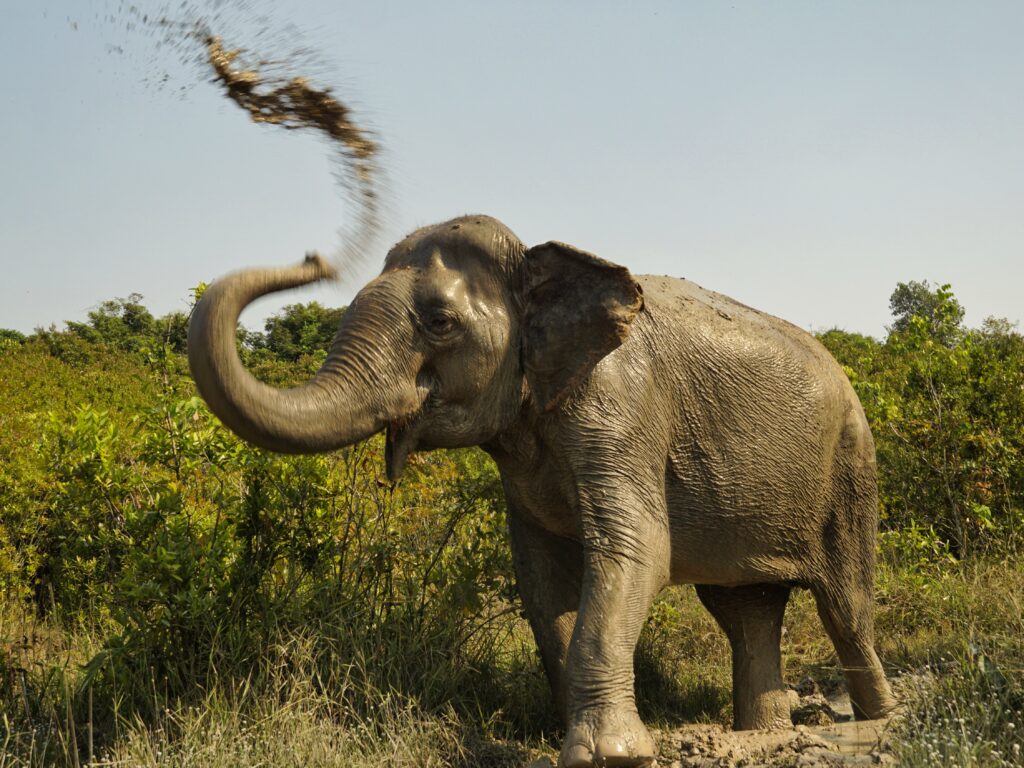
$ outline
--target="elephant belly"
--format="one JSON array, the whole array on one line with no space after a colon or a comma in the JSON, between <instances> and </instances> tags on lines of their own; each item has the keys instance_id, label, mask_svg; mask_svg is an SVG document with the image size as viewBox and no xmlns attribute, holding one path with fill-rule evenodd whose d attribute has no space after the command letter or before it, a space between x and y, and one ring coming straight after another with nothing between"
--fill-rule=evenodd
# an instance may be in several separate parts
<instances>
[{"instance_id":1,"label":"elephant belly","mask_svg":"<svg viewBox=\"0 0 1024 768\"><path fill-rule=\"evenodd\" d=\"M761 398L747 397L724 386L714 388L715 396L680 407L683 417L667 458L665 470L665 498L672 544L671 575L673 582L733 586L765 582L800 582L820 563L824 527L835 501L831 473L838 426L826 413L822 396L808 383L803 397L793 398L785 388L765 377Z\"/></svg>"},{"instance_id":2,"label":"elephant belly","mask_svg":"<svg viewBox=\"0 0 1024 768\"><path fill-rule=\"evenodd\" d=\"M727 586L762 583L797 583L802 581L811 568L816 553L813 545L812 516L788 510L784 504L770 509L754 505L746 507L715 506L680 489L668 487L666 491L671 542L670 580L674 584L703 584Z\"/></svg>"}]
</instances>

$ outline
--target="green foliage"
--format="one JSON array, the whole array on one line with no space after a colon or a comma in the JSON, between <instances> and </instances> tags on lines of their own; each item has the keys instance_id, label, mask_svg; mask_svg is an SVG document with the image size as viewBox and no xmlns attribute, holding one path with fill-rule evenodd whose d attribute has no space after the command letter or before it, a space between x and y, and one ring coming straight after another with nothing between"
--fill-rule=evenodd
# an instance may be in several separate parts
<instances>
[{"instance_id":1,"label":"green foliage","mask_svg":"<svg viewBox=\"0 0 1024 768\"><path fill-rule=\"evenodd\" d=\"M950 765L968 768L1007 768L1024 764L1024 689L1008 679L980 648L971 644L957 655L954 661L938 665L942 676L930 675L918 679L908 693L909 707L898 724L895 751L899 765L926 768L945 768Z\"/></svg>"},{"instance_id":2,"label":"green foliage","mask_svg":"<svg viewBox=\"0 0 1024 768\"><path fill-rule=\"evenodd\" d=\"M134 295L101 304L85 322L30 335L0 333L0 621L0 710L16 720L0 723L0 743L15 730L58 763L85 749L71 725L89 719L102 740L128 727L130 763L150 747L196 749L215 738L191 705L238 696L224 713L224 755L245 744L273 763L290 729L302 727L371 753L386 740L426 729L451 742L443 760L456 765L517 763L523 750L493 750L492 736L543 738L556 721L515 593L500 482L490 461L478 450L414 455L402 483L393 486L384 477L381 438L320 456L277 456L254 449L223 428L195 395L184 357L188 316L177 312L157 320ZM844 367L864 406L877 443L883 531L879 637L898 639L885 653L914 664L963 637L963 612L991 636L1019 606L1019 573L999 609L982 616L976 594L997 594L997 581L973 584L950 577L978 555L1018 556L1024 524L1024 339L1007 321L987 320L980 329L963 328L963 310L948 288L910 282L893 292L894 329L884 341L832 329L819 337ZM658 600L637 647L637 691L645 718L728 720L728 651L714 624L688 591L673 590ZM342 311L311 304L288 307L259 333L239 332L244 359L259 377L279 385L306 379L321 364ZM1005 753L1007 722L967 709L964 702L991 694L977 678L944 692L980 736L940 748L939 755ZM54 628L55 636L85 636L74 654L48 666L32 655L41 641L6 641L4 614L17 609ZM812 604L797 595L787 621L790 651L829 664ZM952 726L943 712L921 710L921 734ZM465 752L460 723L472 723L484 741ZM279 738L261 738L249 717L280 724ZM157 739L150 727L161 722L168 730ZM283 717L292 707L312 720ZM397 745L393 755L420 755ZM10 636L36 637L34 628Z\"/></svg>"},{"instance_id":3,"label":"green foliage","mask_svg":"<svg viewBox=\"0 0 1024 768\"><path fill-rule=\"evenodd\" d=\"M326 308L314 301L310 303L288 305L279 313L265 320L264 333L248 332L244 342L254 350L266 350L276 359L291 362L299 361L303 356L313 355L322 362L338 327L344 308Z\"/></svg>"},{"instance_id":4,"label":"green foliage","mask_svg":"<svg viewBox=\"0 0 1024 768\"><path fill-rule=\"evenodd\" d=\"M947 345L954 343L958 337L965 311L953 295L949 284L945 284L933 290L928 281L911 281L907 283L899 283L891 295L889 304L894 320L889 333L901 334L908 331L913 323L923 324L923 330L929 337Z\"/></svg>"},{"instance_id":5,"label":"green foliage","mask_svg":"<svg viewBox=\"0 0 1024 768\"><path fill-rule=\"evenodd\" d=\"M384 476L381 437L326 456L279 456L254 449L221 426L194 394L185 361L172 344L160 343L144 313L107 303L86 331L42 333L0 357L0 385L9 384L9 398L0 404L0 450L10 461L0 465L0 591L4 606L27 601L33 612L70 626L87 619L102 638L67 706L79 712L93 696L95 719L109 727L118 711L154 718L165 707L194 697L224 681L262 674L267 648L290 644L297 634L311 635L308 662L341 690L390 692L429 710L455 707L463 713L493 712L506 727L537 728L538 709L532 701L545 684L529 648L509 634L518 623L500 485L493 464L480 451L438 452L414 457L402 483L394 487ZM368 716L380 699L352 694L348 705ZM268 358L288 378L303 378L303 364ZM30 668L0 658L0 677L14 679ZM19 703L2 692L0 710ZM509 675L493 673L499 662Z\"/></svg>"},{"instance_id":6,"label":"green foliage","mask_svg":"<svg viewBox=\"0 0 1024 768\"><path fill-rule=\"evenodd\" d=\"M311 622L342 622L348 636L334 639L361 649L385 642L422 642L422 634L446 633L452 651L466 642L495 601L510 594L510 564L503 534L504 522L493 469L474 453L458 459L471 481L462 488L455 458L440 453L419 462L410 481L395 489L384 481L379 439L330 456L282 457L253 449L220 427L197 397L185 401L167 398L122 430L104 411L83 408L71 414L48 415L38 453L50 482L44 494L22 498L36 510L32 547L39 554L25 565L41 610L55 604L68 614L108 610L119 630L92 664L96 678L125 693L140 683L139 702L151 698L143 682L155 677L176 693L254 655L284 627L306 626ZM416 685L407 672L394 685Z\"/></svg>"},{"instance_id":7,"label":"green foliage","mask_svg":"<svg viewBox=\"0 0 1024 768\"><path fill-rule=\"evenodd\" d=\"M77 341L86 347L91 363L71 362L54 354L50 342L36 335L19 346L0 351L0 435L0 597L14 598L34 594L49 603L33 576L48 555L43 536L51 520L44 504L57 487L57 477L51 474L53 442L46 439L50 412L70 418L80 409L104 409L111 403L117 403L119 410L111 413L112 425L117 431L128 427L134 414L148 408L158 391L158 383L134 355Z\"/></svg>"},{"instance_id":8,"label":"green foliage","mask_svg":"<svg viewBox=\"0 0 1024 768\"><path fill-rule=\"evenodd\" d=\"M690 722L709 722L732 723L730 669L720 661L729 658L728 643L710 615L697 600L694 590L689 587L675 587L664 591L656 598L646 621L635 652L635 686L640 714L644 721L671 724L681 719Z\"/></svg>"},{"instance_id":9,"label":"green foliage","mask_svg":"<svg viewBox=\"0 0 1024 768\"><path fill-rule=\"evenodd\" d=\"M0 353L5 349L17 346L24 343L26 338L24 334L12 329L0 328Z\"/></svg>"},{"instance_id":10,"label":"green foliage","mask_svg":"<svg viewBox=\"0 0 1024 768\"><path fill-rule=\"evenodd\" d=\"M141 294L133 293L127 298L104 301L95 309L88 313L88 323L82 323L70 321L66 323L68 331L91 343L104 343L124 350L136 351L148 345L151 340L156 337L155 326L156 322L151 313L140 303L142 298Z\"/></svg>"},{"instance_id":11,"label":"green foliage","mask_svg":"<svg viewBox=\"0 0 1024 768\"><path fill-rule=\"evenodd\" d=\"M27 341L44 344L52 356L63 362L76 366L86 366L108 351L116 350L147 355L159 354L163 349L182 354L186 351L188 316L182 312L174 312L157 319L141 303L142 295L132 294L127 298L104 301L95 309L89 312L87 323L68 321L64 332L52 325L47 329L38 329ZM0 339L0 352L9 344Z\"/></svg>"},{"instance_id":12,"label":"green foliage","mask_svg":"<svg viewBox=\"0 0 1024 768\"><path fill-rule=\"evenodd\" d=\"M869 418L877 447L883 527L892 533L931 531L936 538L935 557L961 557L974 552L1014 549L1024 528L1024 339L1007 321L989 320L978 330L962 328L963 310L946 285L932 291L926 282L899 285L891 302L897 319L885 343L835 330L820 335L821 340L844 366ZM920 556L919 537L908 540L908 557Z\"/></svg>"}]
</instances>

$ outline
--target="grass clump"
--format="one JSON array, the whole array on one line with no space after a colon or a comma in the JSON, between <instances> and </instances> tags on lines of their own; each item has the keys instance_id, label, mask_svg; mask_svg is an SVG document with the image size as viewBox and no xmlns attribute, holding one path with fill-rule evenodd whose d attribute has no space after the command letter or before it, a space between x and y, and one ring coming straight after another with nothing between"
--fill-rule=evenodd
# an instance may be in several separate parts
<instances>
[{"instance_id":1,"label":"grass clump","mask_svg":"<svg viewBox=\"0 0 1024 768\"><path fill-rule=\"evenodd\" d=\"M992 660L976 647L968 647L955 662L948 662L914 679L904 691L906 711L897 719L893 734L893 751L900 765L916 768L944 768L948 766L961 766L965 768L999 768L1024 765L1024 686L1002 673Z\"/></svg>"},{"instance_id":2,"label":"grass clump","mask_svg":"<svg viewBox=\"0 0 1024 768\"><path fill-rule=\"evenodd\" d=\"M277 648L278 663L266 666L255 679L224 681L193 705L180 704L149 721L134 719L101 759L118 765L211 768L243 765L368 767L493 766L520 766L528 755L527 747L499 738L486 727L466 719L451 706L430 711L413 698L371 687L367 669L338 663L326 671L316 654L314 640L295 638L286 646Z\"/></svg>"},{"instance_id":3,"label":"grass clump","mask_svg":"<svg viewBox=\"0 0 1024 768\"><path fill-rule=\"evenodd\" d=\"M141 701L137 680L122 690L92 671L104 633L62 627L52 621L23 617L18 621L0 621L0 679L4 680L0 725L0 768L97 765L166 766L271 765L294 766L517 766L545 742L544 722L551 716L549 700L536 658L519 637L523 628L513 619L484 628L463 649L452 647L451 639L406 625L407 637L383 639L373 648L364 631L325 624L302 630L283 630L247 664L239 662L176 692L169 681L150 674L149 701ZM188 649L181 649L181 665L192 665ZM31 639L18 645L21 632Z\"/></svg>"}]
</instances>

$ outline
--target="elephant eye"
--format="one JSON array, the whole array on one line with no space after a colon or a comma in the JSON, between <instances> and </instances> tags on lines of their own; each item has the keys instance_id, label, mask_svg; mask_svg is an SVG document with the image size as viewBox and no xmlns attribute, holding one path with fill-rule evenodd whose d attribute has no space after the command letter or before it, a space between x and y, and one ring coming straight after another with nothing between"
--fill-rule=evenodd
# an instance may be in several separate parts
<instances>
[{"instance_id":1,"label":"elephant eye","mask_svg":"<svg viewBox=\"0 0 1024 768\"><path fill-rule=\"evenodd\" d=\"M452 315L445 313L435 313L427 318L425 325L430 332L439 335L448 333L455 329L456 325L456 320Z\"/></svg>"}]
</instances>

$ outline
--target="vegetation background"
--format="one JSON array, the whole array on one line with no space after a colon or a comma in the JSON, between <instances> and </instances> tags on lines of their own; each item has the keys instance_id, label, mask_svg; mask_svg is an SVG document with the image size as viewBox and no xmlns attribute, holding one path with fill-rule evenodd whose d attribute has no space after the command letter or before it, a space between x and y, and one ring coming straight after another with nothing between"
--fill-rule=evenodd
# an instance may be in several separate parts
<instances>
[{"instance_id":1,"label":"vegetation background","mask_svg":"<svg viewBox=\"0 0 1024 768\"><path fill-rule=\"evenodd\" d=\"M156 319L134 295L100 304L86 321L26 334L0 329L0 765L156 765L518 766L558 741L558 723L515 590L499 479L491 462L478 449L416 455L404 479L393 487L384 477L380 437L329 455L281 457L249 447L220 425L196 396L184 356L187 316L180 312ZM1024 703L1024 336L998 318L966 329L963 309L947 285L898 284L891 298L892 324L884 341L835 329L818 334L852 380L873 427L879 458L881 531L877 613L880 654L903 691L908 709L893 727L894 750L903 765L1020 765ZM656 602L637 650L637 686L642 715L651 722L730 721L729 653L724 639L688 587L668 589ZM311 304L289 306L257 332L239 330L239 347L248 366L264 381L282 385L306 378L319 366L342 311ZM787 612L784 650L790 683L809 677L826 690L840 685L839 668L806 594L796 593Z\"/></svg>"}]
</instances>

